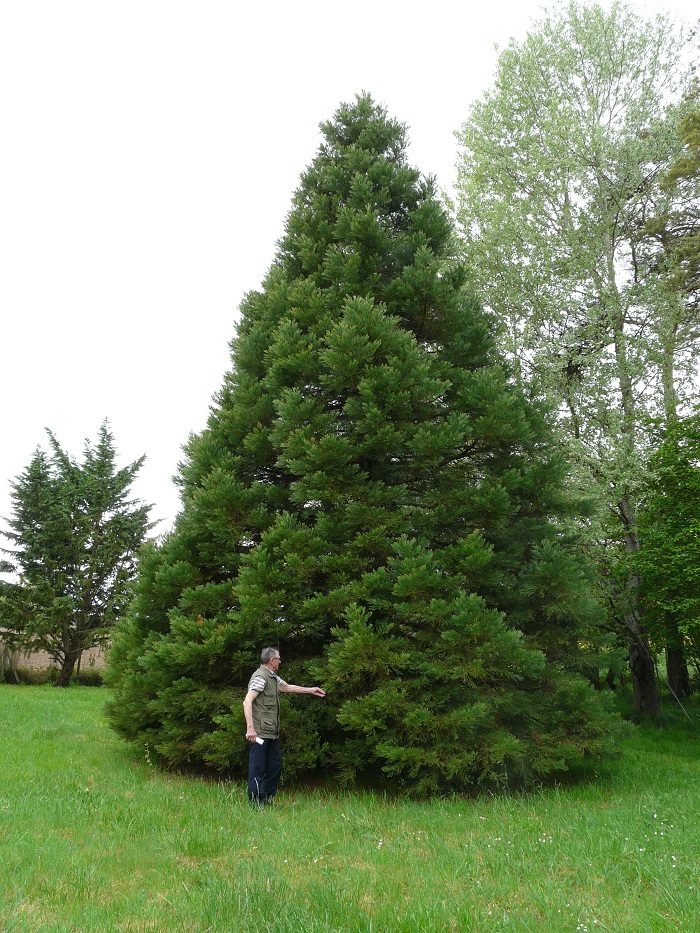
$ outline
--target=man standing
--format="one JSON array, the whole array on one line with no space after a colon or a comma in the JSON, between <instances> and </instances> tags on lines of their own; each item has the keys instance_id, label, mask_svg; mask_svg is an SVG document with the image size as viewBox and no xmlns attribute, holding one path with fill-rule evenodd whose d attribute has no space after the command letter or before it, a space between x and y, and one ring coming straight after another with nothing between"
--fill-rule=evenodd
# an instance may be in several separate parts
<instances>
[{"instance_id":1,"label":"man standing","mask_svg":"<svg viewBox=\"0 0 700 933\"><path fill-rule=\"evenodd\" d=\"M279 743L280 718L279 711L279 692L316 695L324 698L325 692L317 687L304 687L288 684L276 674L282 661L277 647L264 648L261 654L261 665L251 677L243 704L247 728L246 739L250 742L248 792L250 801L259 805L270 801L276 794L283 761Z\"/></svg>"}]
</instances>

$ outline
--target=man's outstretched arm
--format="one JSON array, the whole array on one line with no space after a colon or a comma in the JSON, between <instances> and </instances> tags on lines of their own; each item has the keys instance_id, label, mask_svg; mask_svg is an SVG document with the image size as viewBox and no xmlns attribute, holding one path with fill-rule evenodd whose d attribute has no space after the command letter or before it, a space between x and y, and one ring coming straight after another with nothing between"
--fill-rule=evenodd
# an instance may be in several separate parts
<instances>
[{"instance_id":1,"label":"man's outstretched arm","mask_svg":"<svg viewBox=\"0 0 700 933\"><path fill-rule=\"evenodd\" d=\"M325 691L318 687L304 687L286 683L279 683L279 690L286 693L307 694L314 695L320 697L325 697Z\"/></svg>"}]
</instances>

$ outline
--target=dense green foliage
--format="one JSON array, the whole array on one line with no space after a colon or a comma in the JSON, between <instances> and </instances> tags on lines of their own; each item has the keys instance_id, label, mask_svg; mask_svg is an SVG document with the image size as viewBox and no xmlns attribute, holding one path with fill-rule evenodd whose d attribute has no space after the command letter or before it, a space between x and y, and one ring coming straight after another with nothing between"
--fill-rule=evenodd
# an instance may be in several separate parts
<instances>
[{"instance_id":1,"label":"dense green foliage","mask_svg":"<svg viewBox=\"0 0 700 933\"><path fill-rule=\"evenodd\" d=\"M655 645L662 648L685 648L687 656L697 665L700 661L700 415L674 423L669 429L651 460L651 477L639 516L640 540L641 547L634 568L641 573L641 591L644 601L646 616Z\"/></svg>"},{"instance_id":2,"label":"dense green foliage","mask_svg":"<svg viewBox=\"0 0 700 933\"><path fill-rule=\"evenodd\" d=\"M66 687L83 651L105 641L110 630L131 599L130 584L135 572L136 556L149 527L148 514L150 507L129 499L129 489L144 459L117 470L114 443L106 424L102 426L95 447L86 442L82 464L65 454L55 437L49 433L51 455L37 449L28 467L13 484L13 515L4 534L15 547L3 551L10 559L5 566L18 575L16 582L0 584L0 621L7 641L17 650L46 650L60 668L57 684Z\"/></svg>"},{"instance_id":3,"label":"dense green foliage","mask_svg":"<svg viewBox=\"0 0 700 933\"><path fill-rule=\"evenodd\" d=\"M203 434L191 439L180 477L183 505L173 536L145 555L134 606L115 634L110 677L117 691L109 713L115 728L170 763L239 770L246 757L241 701L261 646L280 646L289 683L319 682L328 691L325 702L282 711L288 776L301 770L389 777L422 792L542 779L610 749L615 726L601 698L578 673L592 659L583 646L597 613L585 570L563 528L569 507L562 490L563 467L543 409L511 385L494 346L492 322L465 288L465 269L454 259L453 229L433 190L405 160L405 130L364 95L322 127L324 142L297 190L277 256L261 289L245 299L230 372Z\"/></svg>"}]
</instances>

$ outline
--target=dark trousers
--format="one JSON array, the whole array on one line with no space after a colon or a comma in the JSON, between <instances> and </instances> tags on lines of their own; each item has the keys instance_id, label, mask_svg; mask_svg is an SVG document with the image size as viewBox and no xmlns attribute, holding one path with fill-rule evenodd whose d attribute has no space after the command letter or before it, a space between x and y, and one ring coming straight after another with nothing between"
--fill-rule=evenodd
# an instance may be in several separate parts
<instances>
[{"instance_id":1,"label":"dark trousers","mask_svg":"<svg viewBox=\"0 0 700 933\"><path fill-rule=\"evenodd\" d=\"M256 742L250 742L248 784L248 794L250 799L261 802L271 799L277 792L283 760L278 739L264 739L262 746Z\"/></svg>"}]
</instances>

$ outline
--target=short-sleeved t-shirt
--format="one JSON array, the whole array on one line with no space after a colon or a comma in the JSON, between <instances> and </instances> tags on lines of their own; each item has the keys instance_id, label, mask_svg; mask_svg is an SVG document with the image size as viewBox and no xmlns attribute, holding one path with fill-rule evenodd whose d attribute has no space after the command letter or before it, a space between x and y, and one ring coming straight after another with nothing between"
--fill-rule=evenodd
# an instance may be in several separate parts
<instances>
[{"instance_id":1,"label":"short-sleeved t-shirt","mask_svg":"<svg viewBox=\"0 0 700 933\"><path fill-rule=\"evenodd\" d=\"M264 691L265 685L265 680L263 676L257 674L257 671L251 678L247 689L260 693ZM276 674L274 673L271 675L278 681L278 685L287 686L286 682Z\"/></svg>"}]
</instances>

